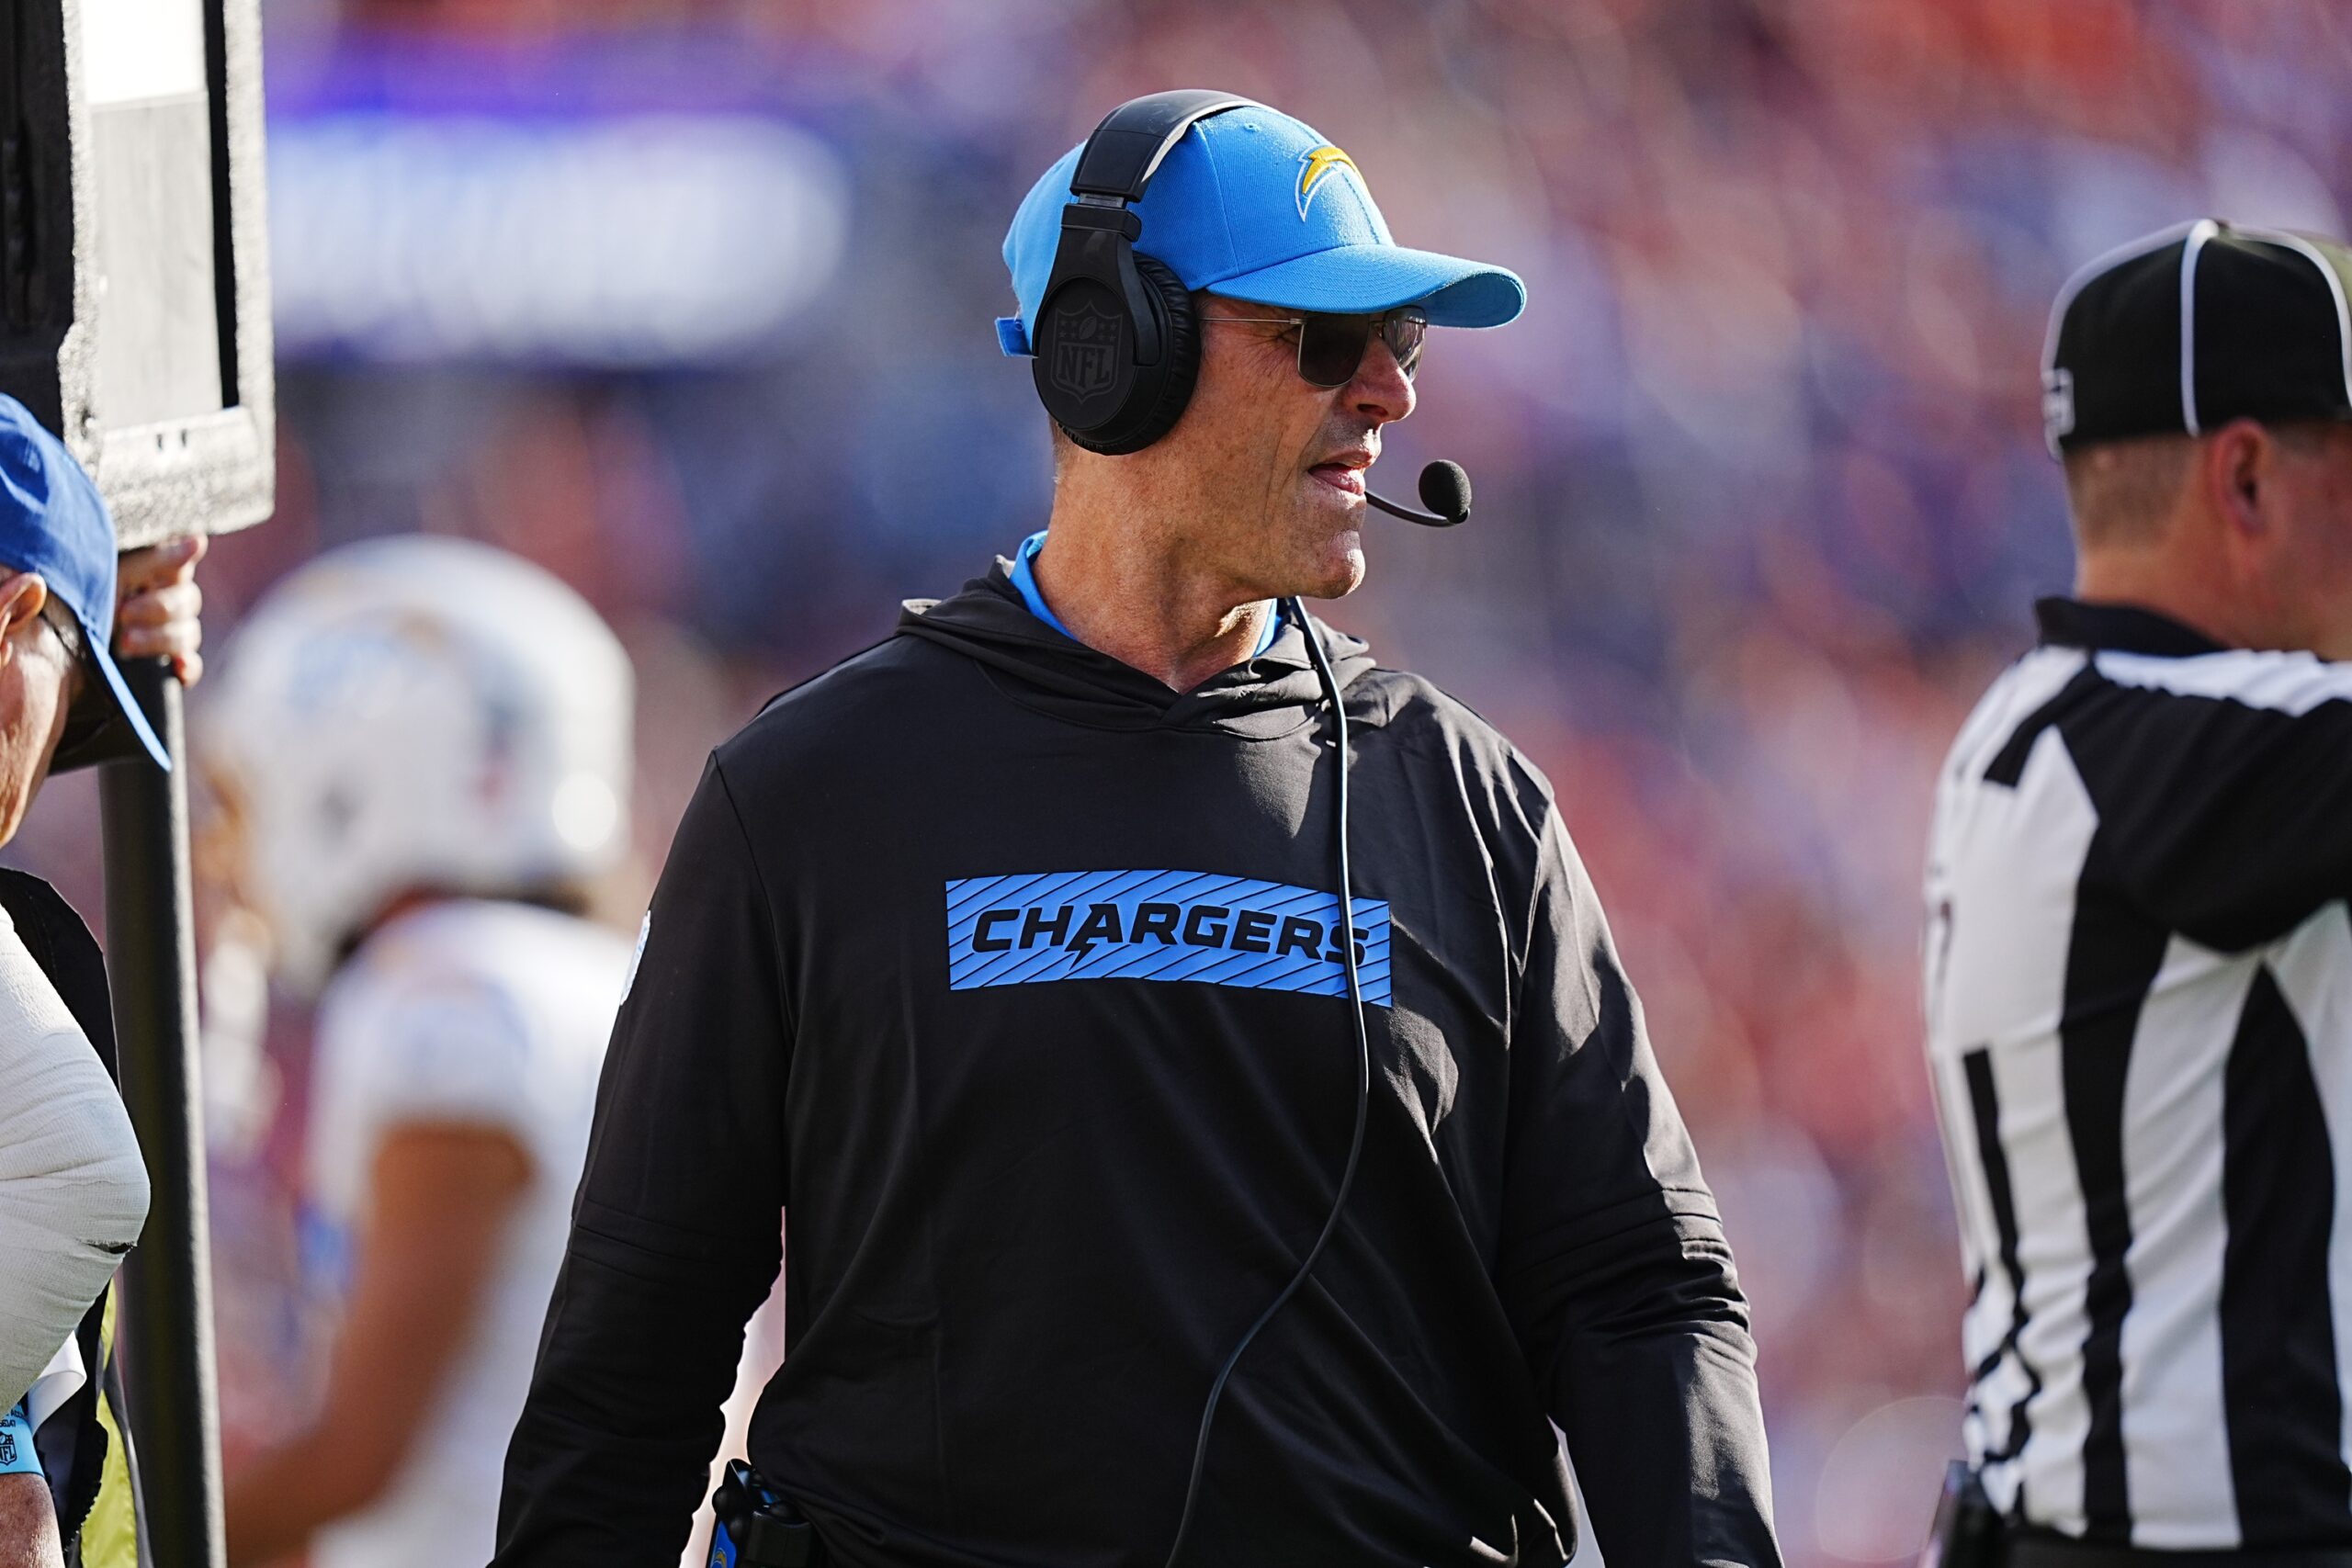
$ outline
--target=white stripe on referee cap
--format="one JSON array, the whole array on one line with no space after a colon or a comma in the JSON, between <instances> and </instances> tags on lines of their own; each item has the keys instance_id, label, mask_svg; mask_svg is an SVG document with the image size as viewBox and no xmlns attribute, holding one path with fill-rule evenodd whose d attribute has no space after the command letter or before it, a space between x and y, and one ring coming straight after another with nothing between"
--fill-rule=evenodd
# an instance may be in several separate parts
<instances>
[{"instance_id":1,"label":"white stripe on referee cap","mask_svg":"<svg viewBox=\"0 0 2352 1568\"><path fill-rule=\"evenodd\" d=\"M2180 393L2184 428L2192 437L2202 434L2195 392L2196 352L2195 323L2195 282L2198 259L2205 244L2220 231L2220 223L2206 218L2192 224L2185 238L2180 274Z\"/></svg>"},{"instance_id":2,"label":"white stripe on referee cap","mask_svg":"<svg viewBox=\"0 0 2352 1568\"><path fill-rule=\"evenodd\" d=\"M2303 236L2286 231L2253 229L2233 229L2233 233L2290 249L2308 261L2317 269L2329 289L2335 308L2347 405L2352 403L2352 306L2348 306L2344 280L2320 250Z\"/></svg>"},{"instance_id":3,"label":"white stripe on referee cap","mask_svg":"<svg viewBox=\"0 0 2352 1568\"><path fill-rule=\"evenodd\" d=\"M2212 220L2199 220L2180 223L2103 253L2073 272L2060 288L2049 318L2041 367L2045 373L2055 368L2060 332L2066 311L2082 290L2097 277L2124 263L2153 253L2184 238L2201 223L2211 223Z\"/></svg>"}]
</instances>

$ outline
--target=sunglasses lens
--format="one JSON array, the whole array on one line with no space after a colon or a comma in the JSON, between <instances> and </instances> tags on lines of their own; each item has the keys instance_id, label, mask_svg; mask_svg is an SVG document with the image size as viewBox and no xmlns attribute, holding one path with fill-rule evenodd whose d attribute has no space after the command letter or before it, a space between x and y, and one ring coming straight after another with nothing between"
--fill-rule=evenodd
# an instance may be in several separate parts
<instances>
[{"instance_id":1,"label":"sunglasses lens","mask_svg":"<svg viewBox=\"0 0 2352 1568\"><path fill-rule=\"evenodd\" d=\"M1426 316L1417 310L1398 310L1379 317L1365 315L1311 314L1305 317L1300 344L1299 374L1311 384L1325 388L1341 387L1355 378L1375 329L1379 332L1408 379L1417 368L1427 330Z\"/></svg>"},{"instance_id":2,"label":"sunglasses lens","mask_svg":"<svg viewBox=\"0 0 2352 1568\"><path fill-rule=\"evenodd\" d=\"M1314 386L1327 388L1341 387L1353 378L1370 339L1374 318L1359 315L1309 314L1303 319L1298 367L1301 377Z\"/></svg>"},{"instance_id":3,"label":"sunglasses lens","mask_svg":"<svg viewBox=\"0 0 2352 1568\"><path fill-rule=\"evenodd\" d=\"M1389 313L1383 322L1383 336L1408 380L1415 375L1426 339L1428 322L1425 314L1417 310L1402 310Z\"/></svg>"}]
</instances>

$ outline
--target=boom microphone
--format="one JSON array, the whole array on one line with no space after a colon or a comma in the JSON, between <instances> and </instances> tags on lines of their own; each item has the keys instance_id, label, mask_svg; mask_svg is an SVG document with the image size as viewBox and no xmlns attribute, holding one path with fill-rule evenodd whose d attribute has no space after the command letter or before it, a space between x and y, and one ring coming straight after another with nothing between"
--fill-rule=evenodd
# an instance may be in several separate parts
<instances>
[{"instance_id":1,"label":"boom microphone","mask_svg":"<svg viewBox=\"0 0 2352 1568\"><path fill-rule=\"evenodd\" d=\"M1440 459L1425 465L1419 479L1419 495L1427 512L1419 511L1384 499L1366 491L1365 501L1380 510L1408 522L1430 527L1452 527L1465 521L1471 511L1471 487L1466 472L1459 463Z\"/></svg>"}]
</instances>

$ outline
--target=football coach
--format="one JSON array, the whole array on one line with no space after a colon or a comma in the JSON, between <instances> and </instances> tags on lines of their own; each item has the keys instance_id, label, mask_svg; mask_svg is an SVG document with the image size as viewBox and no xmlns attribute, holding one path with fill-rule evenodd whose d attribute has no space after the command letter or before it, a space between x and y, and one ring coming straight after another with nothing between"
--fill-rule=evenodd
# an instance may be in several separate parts
<instances>
[{"instance_id":1,"label":"football coach","mask_svg":"<svg viewBox=\"0 0 2352 1568\"><path fill-rule=\"evenodd\" d=\"M749 1455L781 1521L802 1514L835 1568L1563 1563L1577 1537L1558 1423L1609 1558L1645 1568L1777 1564L1747 1317L1720 1222L1587 877L1542 774L1470 710L1302 611L1363 581L1367 478L1387 424L1408 415L1427 328L1509 322L1524 291L1506 270L1396 245L1348 154L1297 120L1245 100L1180 92L1124 105L1030 191L1004 245L1021 313L998 324L1055 418L1056 480L1047 527L952 599L910 604L894 637L776 700L715 754L670 851L606 1065L574 1226L506 1470L497 1568L642 1568L679 1551L707 1470L743 1324L775 1274L783 1210L789 1354L752 1419ZM810 1561L797 1524L785 1550L744 1562Z\"/></svg>"},{"instance_id":2,"label":"football coach","mask_svg":"<svg viewBox=\"0 0 2352 1568\"><path fill-rule=\"evenodd\" d=\"M1946 1504L1944 1568L2187 1568L2240 1562L2286 1568L2352 1568L2352 1482L2346 1425L2352 1330L2352 251L2334 242L2203 220L2151 236L2087 265L2060 293L2044 352L2048 436L2064 467L2078 558L2075 595L2040 604L2041 644L1998 678L1965 725L1939 781L1928 881L1928 1037L1974 1295L1964 1326L1971 1461Z\"/></svg>"}]
</instances>

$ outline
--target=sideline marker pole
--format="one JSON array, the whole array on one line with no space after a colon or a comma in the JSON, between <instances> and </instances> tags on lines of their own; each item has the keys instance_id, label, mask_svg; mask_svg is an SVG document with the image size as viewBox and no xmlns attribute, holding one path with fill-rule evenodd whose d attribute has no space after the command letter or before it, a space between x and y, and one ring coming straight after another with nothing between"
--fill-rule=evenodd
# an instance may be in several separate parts
<instances>
[{"instance_id":1,"label":"sideline marker pole","mask_svg":"<svg viewBox=\"0 0 2352 1568\"><path fill-rule=\"evenodd\" d=\"M225 1561L202 1091L198 1033L184 714L181 691L165 660L124 660L123 673L175 761L168 774L145 759L110 762L101 768L108 970L120 1055L123 1094L150 1173L152 1201L144 1236L125 1268L118 1325L146 1528L142 1559L162 1568L221 1568Z\"/></svg>"}]
</instances>

